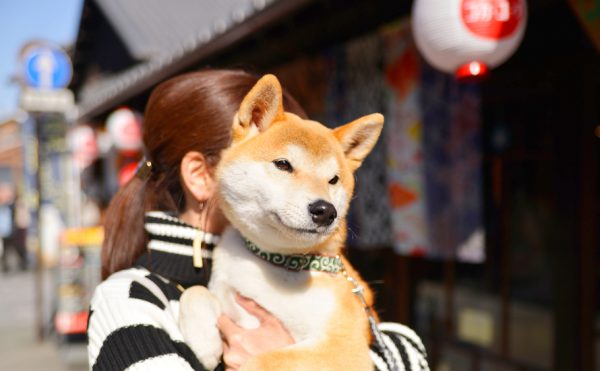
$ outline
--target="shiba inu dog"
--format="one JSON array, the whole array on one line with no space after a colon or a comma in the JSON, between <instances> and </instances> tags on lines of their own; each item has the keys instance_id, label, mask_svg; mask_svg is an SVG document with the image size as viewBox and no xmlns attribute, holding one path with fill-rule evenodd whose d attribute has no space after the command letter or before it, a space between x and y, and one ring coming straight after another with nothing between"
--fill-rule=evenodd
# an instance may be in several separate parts
<instances>
[{"instance_id":1,"label":"shiba inu dog","mask_svg":"<svg viewBox=\"0 0 600 371\"><path fill-rule=\"evenodd\" d=\"M373 148L382 130L383 116L377 113L366 116L332 130L315 121L306 120L283 110L281 85L273 75L266 75L258 81L244 99L234 120L232 146L224 152L216 173L220 206L233 227L223 235L213 254L212 274L208 291L200 285L186 290L181 297L180 326L185 339L206 367L213 368L218 364L222 351L221 340L216 325L217 318L224 313L245 329L259 326L257 319L245 312L235 299L236 292L254 300L280 320L295 340L294 345L253 357L242 367L246 370L371 370L373 365L369 355L370 331L364 304L353 292L354 286L346 277L353 277L365 289L364 296L367 304L371 306L372 296L366 285L341 254L346 237L345 219L354 188L354 172Z\"/></svg>"}]
</instances>

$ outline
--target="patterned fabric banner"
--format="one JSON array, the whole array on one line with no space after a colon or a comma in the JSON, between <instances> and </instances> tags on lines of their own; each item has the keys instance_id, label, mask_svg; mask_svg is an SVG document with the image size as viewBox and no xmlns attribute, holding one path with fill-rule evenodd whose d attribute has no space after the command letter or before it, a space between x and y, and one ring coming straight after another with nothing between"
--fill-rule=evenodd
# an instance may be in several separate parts
<instances>
[{"instance_id":1,"label":"patterned fabric banner","mask_svg":"<svg viewBox=\"0 0 600 371\"><path fill-rule=\"evenodd\" d=\"M388 148L388 183L390 196L394 249L402 254L435 258L455 258L460 261L478 263L485 259L482 202L480 96L478 86L458 84L452 76L436 71L422 62L413 43L408 22L404 22L383 33L385 56L385 71L386 79L392 92L386 117Z\"/></svg>"},{"instance_id":2,"label":"patterned fabric banner","mask_svg":"<svg viewBox=\"0 0 600 371\"><path fill-rule=\"evenodd\" d=\"M420 256L430 255L431 249L428 237L428 227L426 222L424 192L424 172L422 134L423 128L420 100L420 66L418 53L411 37L409 23L405 22L392 29L385 30L383 34L384 48L384 65L386 81L391 91L387 103L386 122L387 150L388 154L387 169L388 188L390 201L394 249L399 253Z\"/></svg>"},{"instance_id":3,"label":"patterned fabric banner","mask_svg":"<svg viewBox=\"0 0 600 371\"><path fill-rule=\"evenodd\" d=\"M478 85L458 84L452 76L440 73L424 65L421 76L421 106L423 110L424 135L423 140L424 152L427 218L429 241L434 256L445 258L456 257L458 261L477 263L483 262L485 258L483 220L481 125L480 96Z\"/></svg>"},{"instance_id":4,"label":"patterned fabric banner","mask_svg":"<svg viewBox=\"0 0 600 371\"><path fill-rule=\"evenodd\" d=\"M600 51L600 0L569 0L569 3L575 12L591 39L594 43L598 51Z\"/></svg>"},{"instance_id":5,"label":"patterned fabric banner","mask_svg":"<svg viewBox=\"0 0 600 371\"><path fill-rule=\"evenodd\" d=\"M385 165L386 159L386 143L388 130L384 130L375 147L356 172L356 196L353 201L351 212L352 222L350 226L354 228L351 245L360 248L373 248L391 245L391 225L389 209L389 200L387 196L386 171ZM381 72L382 48L381 37L377 34L371 34L350 42L345 46L346 68L344 78L346 82L345 97L347 103L344 115L344 122L349 122L362 116L376 112L385 113L386 88L384 77Z\"/></svg>"}]
</instances>

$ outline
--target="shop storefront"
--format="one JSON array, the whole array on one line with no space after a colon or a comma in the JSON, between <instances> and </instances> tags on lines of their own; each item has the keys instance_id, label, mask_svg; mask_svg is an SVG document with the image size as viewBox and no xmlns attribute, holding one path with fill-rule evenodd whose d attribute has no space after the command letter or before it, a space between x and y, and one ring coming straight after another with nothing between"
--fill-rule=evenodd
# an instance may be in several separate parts
<instances>
[{"instance_id":1,"label":"shop storefront","mask_svg":"<svg viewBox=\"0 0 600 371\"><path fill-rule=\"evenodd\" d=\"M75 88L80 104L80 120L102 135L108 115L123 105L142 113L151 87L168 77L203 67L244 67L259 73L274 72L313 118L334 127L354 117L373 112L384 112L386 122L383 137L357 175L357 194L350 213L349 256L377 292L380 317L409 324L424 338L433 370L600 370L600 360L593 355L600 350L599 224L600 116L600 62L594 31L580 21L578 7L561 1L530 2L526 34L516 54L481 83L462 83L428 65L417 51L410 25L410 4L402 2L329 0L320 2L302 1L262 3L262 8L245 8L244 16L229 18L205 40L170 57L156 57L140 63L144 44L136 44L126 29L110 26L111 14L107 1L87 1L75 53ZM102 182L94 191L101 207L106 205L118 181L119 168L138 158L106 149L88 169L88 186ZM95 58L111 49L112 61Z\"/></svg>"}]
</instances>

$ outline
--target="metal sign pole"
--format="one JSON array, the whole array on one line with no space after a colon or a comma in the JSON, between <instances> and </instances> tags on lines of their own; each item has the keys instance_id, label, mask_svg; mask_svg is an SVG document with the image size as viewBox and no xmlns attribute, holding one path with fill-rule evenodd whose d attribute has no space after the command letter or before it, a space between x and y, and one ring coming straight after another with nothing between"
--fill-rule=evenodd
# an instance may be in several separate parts
<instances>
[{"instance_id":1,"label":"metal sign pole","mask_svg":"<svg viewBox=\"0 0 600 371\"><path fill-rule=\"evenodd\" d=\"M24 156L23 177L24 185L23 196L24 202L29 214L29 218L30 222L27 230L27 249L33 252L35 257L35 284L34 289L35 299L35 326L36 338L41 341L44 337L43 314L43 306L44 300L42 286L43 282L42 261L42 252L40 240L40 223L39 219L40 199L40 191L39 187L40 181L40 164L39 123L36 115L30 113L21 123L21 127L24 146Z\"/></svg>"},{"instance_id":2,"label":"metal sign pole","mask_svg":"<svg viewBox=\"0 0 600 371\"><path fill-rule=\"evenodd\" d=\"M44 324L44 303L43 276L43 258L41 241L42 237L42 224L40 214L42 195L41 187L42 171L41 160L41 150L40 121L38 116L33 119L34 122L36 135L35 150L36 155L35 162L37 168L35 186L37 196L36 200L34 220L36 221L36 236L35 241L36 263L35 291L36 315L36 331L38 341L43 341L45 337Z\"/></svg>"},{"instance_id":3,"label":"metal sign pole","mask_svg":"<svg viewBox=\"0 0 600 371\"><path fill-rule=\"evenodd\" d=\"M29 117L24 123L26 164L24 168L27 192L27 203L32 217L29 234L30 246L35 252L36 260L35 294L36 312L36 329L38 341L45 338L45 308L47 299L44 290L44 269L46 244L57 246L59 238L49 233L58 228L47 228L45 220L61 218L68 223L73 221L69 215L69 203L65 198L74 195L64 194L64 190L53 183L72 177L72 173L63 169L66 143L67 115L74 110L74 98L72 92L66 88L72 76L72 66L68 55L59 48L43 42L33 44L25 51L21 62L23 67L22 86L20 101L20 107L29 113ZM45 209L42 222L42 206ZM59 250L54 258L61 255Z\"/></svg>"}]
</instances>

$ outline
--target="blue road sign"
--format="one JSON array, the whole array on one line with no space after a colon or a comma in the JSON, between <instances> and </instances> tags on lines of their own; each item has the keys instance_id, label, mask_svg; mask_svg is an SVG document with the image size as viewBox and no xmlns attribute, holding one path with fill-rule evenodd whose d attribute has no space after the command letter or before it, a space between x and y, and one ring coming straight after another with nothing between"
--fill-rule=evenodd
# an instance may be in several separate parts
<instances>
[{"instance_id":1,"label":"blue road sign","mask_svg":"<svg viewBox=\"0 0 600 371\"><path fill-rule=\"evenodd\" d=\"M27 53L24 62L24 69L25 81L28 86L39 89L58 89L65 88L70 82L72 75L72 67L71 62L67 54L63 51L57 48L46 46L39 46Z\"/></svg>"}]
</instances>

